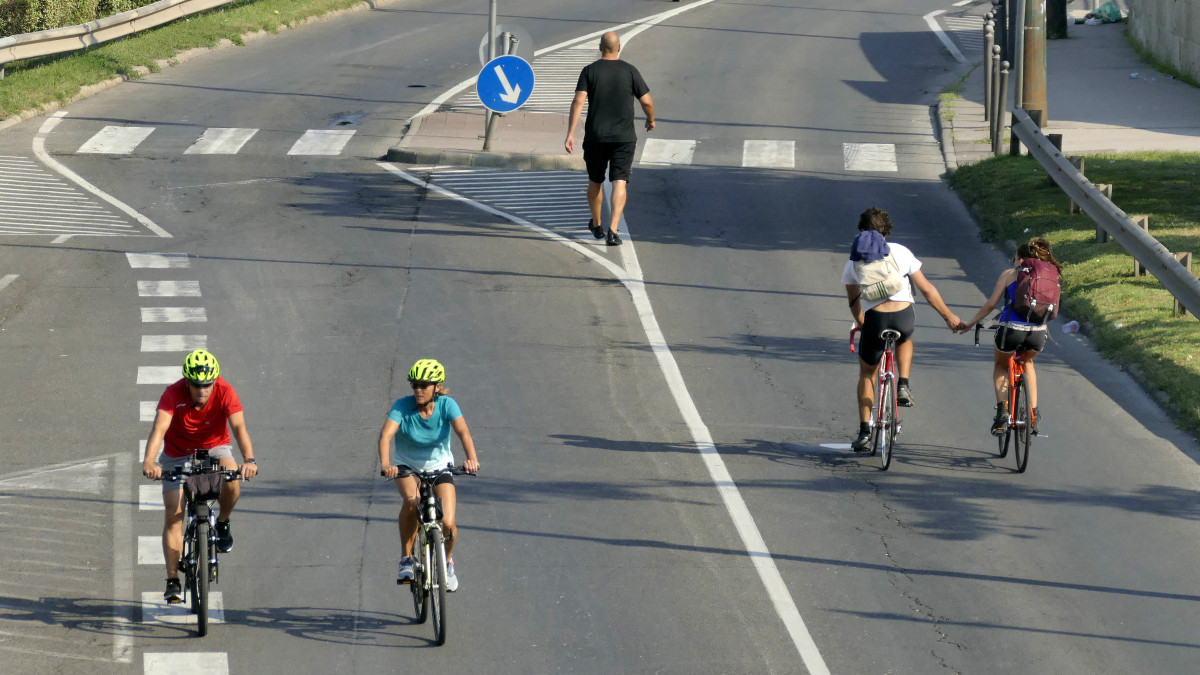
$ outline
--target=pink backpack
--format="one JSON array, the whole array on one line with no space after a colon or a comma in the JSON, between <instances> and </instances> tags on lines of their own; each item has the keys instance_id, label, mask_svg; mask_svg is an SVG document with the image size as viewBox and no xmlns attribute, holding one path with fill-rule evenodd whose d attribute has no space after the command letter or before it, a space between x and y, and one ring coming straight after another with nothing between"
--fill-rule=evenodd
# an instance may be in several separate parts
<instances>
[{"instance_id":1,"label":"pink backpack","mask_svg":"<svg viewBox=\"0 0 1200 675\"><path fill-rule=\"evenodd\" d=\"M1023 320L1034 324L1041 325L1056 317L1059 309L1060 293L1059 273L1056 265L1034 258L1024 258L1017 269L1017 280L1012 305L1013 312Z\"/></svg>"}]
</instances>

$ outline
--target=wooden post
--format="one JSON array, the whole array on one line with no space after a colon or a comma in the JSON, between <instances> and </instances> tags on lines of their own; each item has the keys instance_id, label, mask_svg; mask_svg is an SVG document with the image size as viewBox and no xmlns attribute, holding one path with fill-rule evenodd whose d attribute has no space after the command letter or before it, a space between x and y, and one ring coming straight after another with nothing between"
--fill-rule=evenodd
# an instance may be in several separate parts
<instances>
[{"instance_id":1,"label":"wooden post","mask_svg":"<svg viewBox=\"0 0 1200 675\"><path fill-rule=\"evenodd\" d=\"M1189 251L1182 253L1174 253L1175 258L1182 264L1189 273L1191 273L1192 255ZM1178 299L1173 297L1173 312L1174 316L1179 317L1185 315L1187 312L1186 308L1182 305Z\"/></svg>"},{"instance_id":2,"label":"wooden post","mask_svg":"<svg viewBox=\"0 0 1200 675\"><path fill-rule=\"evenodd\" d=\"M1046 134L1047 138L1060 154L1062 152L1063 138L1063 134ZM1052 177L1048 174L1047 179L1047 187L1053 187L1057 184Z\"/></svg>"},{"instance_id":3,"label":"wooden post","mask_svg":"<svg viewBox=\"0 0 1200 675\"><path fill-rule=\"evenodd\" d=\"M1149 228L1148 216L1140 215L1131 215L1130 217L1136 226L1148 232ZM1139 260L1134 259L1134 275L1135 277L1147 275L1149 273Z\"/></svg>"},{"instance_id":4,"label":"wooden post","mask_svg":"<svg viewBox=\"0 0 1200 675\"><path fill-rule=\"evenodd\" d=\"M1114 187L1110 184L1095 184L1095 186L1101 193L1104 197L1111 201ZM1097 225L1096 228L1096 239L1097 243L1106 243L1109 239L1108 233ZM1072 201L1071 206L1071 213L1081 213L1081 208Z\"/></svg>"}]
</instances>

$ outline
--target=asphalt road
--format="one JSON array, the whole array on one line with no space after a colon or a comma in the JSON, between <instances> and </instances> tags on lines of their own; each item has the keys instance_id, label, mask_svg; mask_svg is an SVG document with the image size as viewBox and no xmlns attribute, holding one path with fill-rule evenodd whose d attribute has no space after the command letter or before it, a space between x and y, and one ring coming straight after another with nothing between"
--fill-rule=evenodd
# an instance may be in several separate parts
<instances>
[{"instance_id":1,"label":"asphalt road","mask_svg":"<svg viewBox=\"0 0 1200 675\"><path fill-rule=\"evenodd\" d=\"M1196 450L1122 372L1055 328L1039 367L1045 423L1025 475L996 457L988 435L990 353L947 331L928 306L920 306L915 396L891 471L825 443L847 443L855 425L847 315L839 275L858 212L871 204L887 208L931 279L960 316L973 314L1002 264L945 184L928 108L954 68L920 17L944 6L916 0L902 3L711 3L638 35L625 50L653 88L660 124L654 138L698 140L697 163L635 169L627 215L631 246L596 252L621 265L636 251L652 307L682 378L820 656L800 654L704 463L626 287L592 259L509 221L412 186L376 165L404 121L445 89L473 75L487 8L480 2L399 2L214 53L74 104L52 130L39 118L0 134L0 156L43 163L35 147L144 217L103 206L138 236L57 236L50 231L0 238L0 317L0 645L7 672L179 672L214 658L231 672L366 672L433 668L455 672L802 672L819 661L835 672L1190 672L1198 645ZM225 621L202 640L142 607L142 593L161 593L161 567L138 563L138 537L155 539L161 515L137 507L141 402L158 399L153 367L175 367L183 352L146 350L169 335L202 336L243 399L262 474L244 490L220 581ZM450 598L450 644L433 649L431 627L412 624L408 596L394 585L396 490L378 477L373 440L412 360L431 354L442 360L479 448L483 474L460 482L460 591ZM522 24L542 47L664 10L658 2L529 2L505 2L501 20ZM743 168L736 160L745 139L794 139L795 169ZM129 155L79 154L79 148L105 126L155 128ZM258 129L236 155L183 154L207 128ZM897 171L846 170L844 143L895 144ZM336 155L287 155L306 130L355 131ZM144 268L128 252L183 254L176 267ZM29 189L63 209L60 187L42 181ZM139 295L149 288L187 288L183 296Z\"/></svg>"}]
</instances>

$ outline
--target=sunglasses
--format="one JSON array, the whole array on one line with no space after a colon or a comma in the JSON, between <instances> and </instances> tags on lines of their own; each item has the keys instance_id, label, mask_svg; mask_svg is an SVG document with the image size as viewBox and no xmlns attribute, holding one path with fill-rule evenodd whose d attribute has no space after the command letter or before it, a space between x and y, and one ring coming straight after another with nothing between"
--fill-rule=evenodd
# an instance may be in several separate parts
<instances>
[{"instance_id":1,"label":"sunglasses","mask_svg":"<svg viewBox=\"0 0 1200 675\"><path fill-rule=\"evenodd\" d=\"M214 386L214 382L199 383L188 381L189 386L198 389L206 389L210 388Z\"/></svg>"},{"instance_id":2,"label":"sunglasses","mask_svg":"<svg viewBox=\"0 0 1200 675\"><path fill-rule=\"evenodd\" d=\"M435 383L429 382L410 382L410 385L414 390L427 388L435 385Z\"/></svg>"}]
</instances>

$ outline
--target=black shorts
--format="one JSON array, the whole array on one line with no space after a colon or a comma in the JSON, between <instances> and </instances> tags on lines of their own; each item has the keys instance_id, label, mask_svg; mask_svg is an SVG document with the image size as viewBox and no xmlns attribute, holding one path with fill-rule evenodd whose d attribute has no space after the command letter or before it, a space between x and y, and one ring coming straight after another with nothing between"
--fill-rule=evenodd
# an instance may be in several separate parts
<instances>
[{"instance_id":1,"label":"black shorts","mask_svg":"<svg viewBox=\"0 0 1200 675\"><path fill-rule=\"evenodd\" d=\"M605 173L607 168L609 181L624 180L628 182L630 177L633 160L636 149L636 141L624 142L592 142L585 139L583 146L584 158L587 169L589 180L594 183L603 183L605 179Z\"/></svg>"},{"instance_id":2,"label":"black shorts","mask_svg":"<svg viewBox=\"0 0 1200 675\"><path fill-rule=\"evenodd\" d=\"M879 337L882 331L890 328L899 331L901 336L896 344L900 344L909 340L915 331L915 311L911 305L901 310L893 312L880 312L873 309L866 311L858 349L860 359L868 365L875 366L881 361L885 348L885 342Z\"/></svg>"},{"instance_id":3,"label":"black shorts","mask_svg":"<svg viewBox=\"0 0 1200 675\"><path fill-rule=\"evenodd\" d=\"M446 484L454 485L453 475L448 472L439 475L434 481L435 486ZM414 470L406 465L398 465L402 473L406 469L412 471Z\"/></svg>"},{"instance_id":4,"label":"black shorts","mask_svg":"<svg viewBox=\"0 0 1200 675\"><path fill-rule=\"evenodd\" d=\"M1013 327L1007 324L1001 324L995 335L995 345L998 350L1004 353L1010 353L1016 351L1025 351L1040 352L1045 346L1047 339L1047 331L1043 328L1035 330L1028 330L1018 327Z\"/></svg>"}]
</instances>

